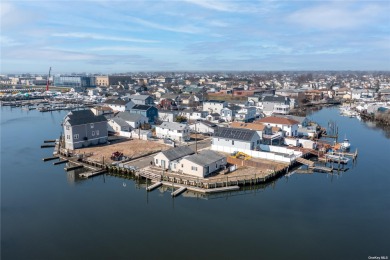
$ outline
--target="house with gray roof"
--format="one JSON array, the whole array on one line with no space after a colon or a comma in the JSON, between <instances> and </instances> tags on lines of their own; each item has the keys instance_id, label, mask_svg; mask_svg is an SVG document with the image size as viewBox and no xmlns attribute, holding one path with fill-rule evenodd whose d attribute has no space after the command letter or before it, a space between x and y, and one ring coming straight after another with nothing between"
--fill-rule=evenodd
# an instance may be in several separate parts
<instances>
[{"instance_id":1,"label":"house with gray roof","mask_svg":"<svg viewBox=\"0 0 390 260\"><path fill-rule=\"evenodd\" d=\"M172 148L161 152L156 155L153 159L154 165L155 165L164 169L174 169L174 165L171 162L176 161L181 158L195 153L189 146L180 146L178 147Z\"/></svg>"},{"instance_id":2,"label":"house with gray roof","mask_svg":"<svg viewBox=\"0 0 390 260\"><path fill-rule=\"evenodd\" d=\"M224 152L229 152L233 149L240 150L255 150L259 147L261 139L257 131L253 130L238 128L234 128L220 127L215 130L212 140L212 150Z\"/></svg>"},{"instance_id":3,"label":"house with gray roof","mask_svg":"<svg viewBox=\"0 0 390 260\"><path fill-rule=\"evenodd\" d=\"M226 156L222 155L217 152L210 150L203 150L198 153L186 156L180 159L177 163L175 162L171 163L173 164L172 170L178 172L185 174L191 175L197 177L203 178L221 169L226 166L227 162L226 160Z\"/></svg>"},{"instance_id":4,"label":"house with gray roof","mask_svg":"<svg viewBox=\"0 0 390 260\"><path fill-rule=\"evenodd\" d=\"M72 150L79 148L95 145L107 143L108 136L107 123L107 119L102 115L95 115L90 109L84 110L72 111L67 114L64 119L62 124L63 126L65 142L65 148Z\"/></svg>"},{"instance_id":5,"label":"house with gray roof","mask_svg":"<svg viewBox=\"0 0 390 260\"><path fill-rule=\"evenodd\" d=\"M188 125L175 122L163 122L160 126L156 126L156 136L159 138L165 138L180 142L189 141L190 139L190 129Z\"/></svg>"},{"instance_id":6,"label":"house with gray roof","mask_svg":"<svg viewBox=\"0 0 390 260\"><path fill-rule=\"evenodd\" d=\"M149 95L131 95L130 98L134 103L134 104L139 105L154 105L154 99Z\"/></svg>"},{"instance_id":7,"label":"house with gray roof","mask_svg":"<svg viewBox=\"0 0 390 260\"><path fill-rule=\"evenodd\" d=\"M117 117L115 117L108 120L108 131L112 132L119 133L122 131L128 132L132 130L132 128L126 121L121 118Z\"/></svg>"},{"instance_id":8,"label":"house with gray roof","mask_svg":"<svg viewBox=\"0 0 390 260\"><path fill-rule=\"evenodd\" d=\"M199 120L201 121L197 121L189 126L192 132L195 132L204 134L213 135L215 130L216 128L217 130L217 126L216 124L206 120Z\"/></svg>"},{"instance_id":9,"label":"house with gray roof","mask_svg":"<svg viewBox=\"0 0 390 260\"><path fill-rule=\"evenodd\" d=\"M115 118L119 118L126 122L128 124L133 128L138 128L142 125L148 123L148 118L141 114L131 113L127 111L123 112L119 112L116 116Z\"/></svg>"},{"instance_id":10,"label":"house with gray roof","mask_svg":"<svg viewBox=\"0 0 390 260\"><path fill-rule=\"evenodd\" d=\"M126 101L121 99L108 99L103 103L106 103L104 104L112 109L112 110L117 111L129 111L135 105L134 102L133 102L129 100Z\"/></svg>"},{"instance_id":11,"label":"house with gray roof","mask_svg":"<svg viewBox=\"0 0 390 260\"><path fill-rule=\"evenodd\" d=\"M153 124L158 117L158 110L156 107L147 105L134 105L130 110L131 113L140 114L148 118L149 123Z\"/></svg>"}]
</instances>

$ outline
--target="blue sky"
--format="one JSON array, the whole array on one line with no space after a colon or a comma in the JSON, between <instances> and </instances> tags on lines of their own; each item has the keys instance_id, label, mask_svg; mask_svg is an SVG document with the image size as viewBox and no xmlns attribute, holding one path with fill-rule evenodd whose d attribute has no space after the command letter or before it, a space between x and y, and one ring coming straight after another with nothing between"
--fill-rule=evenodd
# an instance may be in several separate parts
<instances>
[{"instance_id":1,"label":"blue sky","mask_svg":"<svg viewBox=\"0 0 390 260\"><path fill-rule=\"evenodd\" d=\"M18 73L22 72L47 73L49 66L53 67L53 73L85 72L104 73L139 71L211 70L390 70L390 1L353 1L277 1L273 0L257 1L194 0L178 1L114 1L73 1L61 0L39 1L10 1L2 0L0 4L1 9L1 64L0 73Z\"/></svg>"}]
</instances>

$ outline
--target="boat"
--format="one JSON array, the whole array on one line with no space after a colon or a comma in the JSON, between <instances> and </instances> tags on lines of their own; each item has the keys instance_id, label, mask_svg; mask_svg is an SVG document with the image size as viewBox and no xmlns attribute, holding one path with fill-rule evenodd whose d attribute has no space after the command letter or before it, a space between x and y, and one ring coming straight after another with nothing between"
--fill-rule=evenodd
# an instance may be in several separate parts
<instances>
[{"instance_id":1,"label":"boat","mask_svg":"<svg viewBox=\"0 0 390 260\"><path fill-rule=\"evenodd\" d=\"M333 153L327 153L329 154L325 154L326 159L329 161L343 164L347 164L348 163L350 159L346 157L339 155L331 154Z\"/></svg>"},{"instance_id":2,"label":"boat","mask_svg":"<svg viewBox=\"0 0 390 260\"><path fill-rule=\"evenodd\" d=\"M341 149L344 150L349 150L351 145L348 139L346 137L343 142L341 144Z\"/></svg>"}]
</instances>

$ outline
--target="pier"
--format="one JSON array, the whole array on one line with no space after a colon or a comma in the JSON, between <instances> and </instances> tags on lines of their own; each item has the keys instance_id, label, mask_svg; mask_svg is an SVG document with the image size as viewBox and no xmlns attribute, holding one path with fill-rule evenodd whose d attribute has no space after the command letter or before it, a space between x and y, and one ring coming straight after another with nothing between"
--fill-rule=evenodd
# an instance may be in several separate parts
<instances>
[{"instance_id":1,"label":"pier","mask_svg":"<svg viewBox=\"0 0 390 260\"><path fill-rule=\"evenodd\" d=\"M54 156L52 157L44 158L41 160L46 161L53 160L61 158L58 156Z\"/></svg>"},{"instance_id":2,"label":"pier","mask_svg":"<svg viewBox=\"0 0 390 260\"><path fill-rule=\"evenodd\" d=\"M80 173L79 176L84 178L88 178L96 176L103 174L107 172L108 171L104 169L102 170L101 170L93 172Z\"/></svg>"},{"instance_id":3,"label":"pier","mask_svg":"<svg viewBox=\"0 0 390 260\"><path fill-rule=\"evenodd\" d=\"M77 166L65 167L64 170L67 171L76 170L77 169L84 168L84 166L82 165L75 165Z\"/></svg>"},{"instance_id":4,"label":"pier","mask_svg":"<svg viewBox=\"0 0 390 260\"><path fill-rule=\"evenodd\" d=\"M156 182L156 183L152 185L147 187L146 189L147 191L151 191L161 186L162 184L162 182Z\"/></svg>"},{"instance_id":5,"label":"pier","mask_svg":"<svg viewBox=\"0 0 390 260\"><path fill-rule=\"evenodd\" d=\"M180 188L173 192L171 194L172 197L175 197L179 195L188 189L186 188L188 187L180 187Z\"/></svg>"}]
</instances>

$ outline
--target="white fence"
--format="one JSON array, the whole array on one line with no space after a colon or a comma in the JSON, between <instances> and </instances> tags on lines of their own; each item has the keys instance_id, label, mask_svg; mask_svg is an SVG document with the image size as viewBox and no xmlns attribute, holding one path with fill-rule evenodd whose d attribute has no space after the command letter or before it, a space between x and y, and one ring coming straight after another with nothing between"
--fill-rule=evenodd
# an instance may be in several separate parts
<instances>
[{"instance_id":1,"label":"white fence","mask_svg":"<svg viewBox=\"0 0 390 260\"><path fill-rule=\"evenodd\" d=\"M220 146L216 145L212 145L211 149L217 151L228 153L233 153L238 151L249 155L254 158L258 158L276 161L286 163L290 163L296 160L297 157L301 157L302 153L298 151L296 151L282 147L272 146L263 147L268 149L268 151L258 151L243 149L232 147ZM274 154L276 153L281 153L279 154Z\"/></svg>"}]
</instances>

